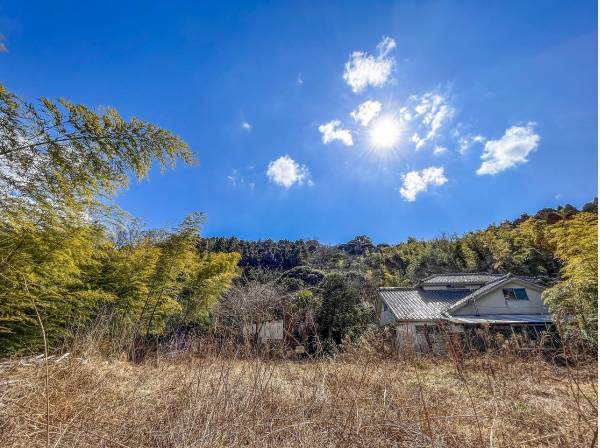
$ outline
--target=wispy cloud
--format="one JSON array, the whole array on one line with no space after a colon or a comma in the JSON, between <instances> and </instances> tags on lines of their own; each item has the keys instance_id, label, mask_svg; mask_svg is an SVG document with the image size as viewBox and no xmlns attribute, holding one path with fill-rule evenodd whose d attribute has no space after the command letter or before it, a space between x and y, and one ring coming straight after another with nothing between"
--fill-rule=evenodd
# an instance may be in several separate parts
<instances>
[{"instance_id":1,"label":"wispy cloud","mask_svg":"<svg viewBox=\"0 0 600 448\"><path fill-rule=\"evenodd\" d=\"M359 93L369 86L380 87L384 85L389 79L393 70L394 62L393 58L388 57L389 52L393 50L396 46L395 40L389 37L384 37L377 47L379 53L376 57L365 52L356 51L351 54L350 58L346 63L343 78L355 93Z\"/></svg>"},{"instance_id":2,"label":"wispy cloud","mask_svg":"<svg viewBox=\"0 0 600 448\"><path fill-rule=\"evenodd\" d=\"M325 145L336 140L341 141L344 145L349 146L353 146L353 138L350 130L342 128L340 120L333 120L318 127L319 132L321 132L322 136L322 140Z\"/></svg>"},{"instance_id":3,"label":"wispy cloud","mask_svg":"<svg viewBox=\"0 0 600 448\"><path fill-rule=\"evenodd\" d=\"M534 123L529 123L525 126L514 126L506 130L502 138L498 140L491 140L486 143L481 158L483 161L476 173L479 175L494 175L509 168L528 162L527 156L538 148L540 137L534 130Z\"/></svg>"},{"instance_id":4,"label":"wispy cloud","mask_svg":"<svg viewBox=\"0 0 600 448\"><path fill-rule=\"evenodd\" d=\"M245 121L241 123L241 128L247 131L250 131L252 129L252 125L249 123Z\"/></svg>"},{"instance_id":5,"label":"wispy cloud","mask_svg":"<svg viewBox=\"0 0 600 448\"><path fill-rule=\"evenodd\" d=\"M403 184L399 191L404 200L410 202L414 202L418 194L427 191L430 186L440 186L446 183L449 180L444 176L444 167L429 167L419 171L412 171L405 174L402 177Z\"/></svg>"},{"instance_id":6,"label":"wispy cloud","mask_svg":"<svg viewBox=\"0 0 600 448\"><path fill-rule=\"evenodd\" d=\"M297 77L296 82L298 86L302 86L304 82L303 79L301 72Z\"/></svg>"},{"instance_id":7,"label":"wispy cloud","mask_svg":"<svg viewBox=\"0 0 600 448\"><path fill-rule=\"evenodd\" d=\"M266 175L270 181L285 188L289 188L295 184L300 185L306 184L312 187L313 183L310 178L310 170L304 165L299 164L287 155L285 155L269 163Z\"/></svg>"},{"instance_id":8,"label":"wispy cloud","mask_svg":"<svg viewBox=\"0 0 600 448\"><path fill-rule=\"evenodd\" d=\"M363 126L368 126L371 121L381 112L382 108L382 104L378 101L368 100L358 106L359 107L350 113L350 114L355 121Z\"/></svg>"},{"instance_id":9,"label":"wispy cloud","mask_svg":"<svg viewBox=\"0 0 600 448\"><path fill-rule=\"evenodd\" d=\"M396 48L396 43L394 39L388 36L384 36L381 42L377 45L377 49L379 52L379 56L381 57L385 57L392 50Z\"/></svg>"},{"instance_id":10,"label":"wispy cloud","mask_svg":"<svg viewBox=\"0 0 600 448\"><path fill-rule=\"evenodd\" d=\"M254 166L246 166L248 167L232 169L231 173L227 176L227 180L230 185L234 187L246 187L250 189L250 190L254 190L256 184L255 180L256 176Z\"/></svg>"},{"instance_id":11,"label":"wispy cloud","mask_svg":"<svg viewBox=\"0 0 600 448\"><path fill-rule=\"evenodd\" d=\"M455 109L449 105L448 99L444 96L435 92L429 92L419 97L414 96L410 99L418 102L414 109L414 116L420 119L421 126L424 130L424 135L415 132L411 139L415 144L416 149L419 149L429 142L435 139L443 125L453 117L455 113Z\"/></svg>"},{"instance_id":12,"label":"wispy cloud","mask_svg":"<svg viewBox=\"0 0 600 448\"><path fill-rule=\"evenodd\" d=\"M445 147L441 146L436 146L433 151L433 154L437 156L439 156L447 153L448 151L449 150Z\"/></svg>"},{"instance_id":13,"label":"wispy cloud","mask_svg":"<svg viewBox=\"0 0 600 448\"><path fill-rule=\"evenodd\" d=\"M466 154L471 147L475 143L479 143L483 144L486 142L486 138L481 135L477 135L473 136L461 136L458 140L459 147L457 151L461 154Z\"/></svg>"}]
</instances>

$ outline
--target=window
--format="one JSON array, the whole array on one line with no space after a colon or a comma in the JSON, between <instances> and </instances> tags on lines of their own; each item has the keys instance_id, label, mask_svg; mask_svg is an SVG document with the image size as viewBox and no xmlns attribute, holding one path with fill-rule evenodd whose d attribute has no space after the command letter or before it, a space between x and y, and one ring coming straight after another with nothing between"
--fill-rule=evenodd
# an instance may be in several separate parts
<instances>
[{"instance_id":1,"label":"window","mask_svg":"<svg viewBox=\"0 0 600 448\"><path fill-rule=\"evenodd\" d=\"M384 301L383 306L384 313L385 312L389 311L388 310L388 306Z\"/></svg>"},{"instance_id":2,"label":"window","mask_svg":"<svg viewBox=\"0 0 600 448\"><path fill-rule=\"evenodd\" d=\"M504 296L505 300L529 300L527 293L525 288L507 288L503 289L503 291Z\"/></svg>"}]
</instances>

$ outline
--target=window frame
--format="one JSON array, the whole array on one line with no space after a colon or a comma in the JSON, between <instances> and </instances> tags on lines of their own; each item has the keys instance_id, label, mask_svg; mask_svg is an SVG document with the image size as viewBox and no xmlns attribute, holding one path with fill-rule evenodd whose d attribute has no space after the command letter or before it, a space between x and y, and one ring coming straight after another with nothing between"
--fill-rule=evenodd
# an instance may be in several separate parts
<instances>
[{"instance_id":1,"label":"window frame","mask_svg":"<svg viewBox=\"0 0 600 448\"><path fill-rule=\"evenodd\" d=\"M520 287L512 287L508 288L503 288L502 290L504 297L505 301L529 301L530 299L528 294L526 288ZM517 293L518 290L521 295L519 296Z\"/></svg>"}]
</instances>

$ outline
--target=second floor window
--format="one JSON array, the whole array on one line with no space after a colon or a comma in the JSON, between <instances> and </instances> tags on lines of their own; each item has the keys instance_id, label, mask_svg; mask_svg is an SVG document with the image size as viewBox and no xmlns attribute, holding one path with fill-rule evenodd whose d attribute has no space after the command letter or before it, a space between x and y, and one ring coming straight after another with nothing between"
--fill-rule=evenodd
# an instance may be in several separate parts
<instances>
[{"instance_id":1,"label":"second floor window","mask_svg":"<svg viewBox=\"0 0 600 448\"><path fill-rule=\"evenodd\" d=\"M504 296L505 300L529 300L527 293L525 288L504 288L503 291Z\"/></svg>"}]
</instances>

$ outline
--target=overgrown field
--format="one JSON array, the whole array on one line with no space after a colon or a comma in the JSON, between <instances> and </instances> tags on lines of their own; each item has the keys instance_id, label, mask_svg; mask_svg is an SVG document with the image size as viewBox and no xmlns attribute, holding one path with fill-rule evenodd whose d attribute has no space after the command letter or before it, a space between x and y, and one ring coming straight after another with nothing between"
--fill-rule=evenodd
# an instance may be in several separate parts
<instances>
[{"instance_id":1,"label":"overgrown field","mask_svg":"<svg viewBox=\"0 0 600 448\"><path fill-rule=\"evenodd\" d=\"M25 365L21 362L5 363L0 373L0 442L3 447L33 447L37 446L176 447L298 446L303 447L353 446L502 447L529 446L591 447L596 444L597 363L580 363L576 366L562 367L541 360L491 355L478 355L459 362L444 358L406 361L380 358L358 353L348 353L333 359L301 362L240 359L222 356L186 357L177 359L155 358L138 365L119 360L71 357L65 362L49 364L48 402L50 419L46 421L45 374L44 364Z\"/></svg>"}]
</instances>

